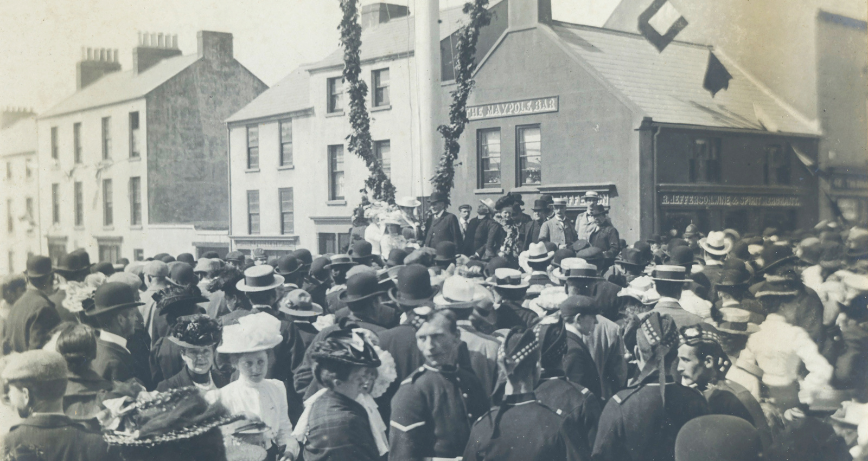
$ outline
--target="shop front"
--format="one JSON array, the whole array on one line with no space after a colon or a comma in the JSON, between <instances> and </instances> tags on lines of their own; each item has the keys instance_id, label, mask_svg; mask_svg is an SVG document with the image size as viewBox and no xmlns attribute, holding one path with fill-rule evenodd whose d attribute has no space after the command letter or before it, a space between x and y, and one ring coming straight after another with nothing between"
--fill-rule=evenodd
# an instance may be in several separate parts
<instances>
[{"instance_id":1,"label":"shop front","mask_svg":"<svg viewBox=\"0 0 868 461\"><path fill-rule=\"evenodd\" d=\"M864 227L868 222L868 176L863 166L860 171L854 168L840 168L831 167L828 172L829 193L826 199L832 202L834 210L835 206L841 215L850 225L860 225Z\"/></svg>"},{"instance_id":2,"label":"shop front","mask_svg":"<svg viewBox=\"0 0 868 461\"><path fill-rule=\"evenodd\" d=\"M294 236L231 236L235 250L239 251L248 256L251 256L253 251L258 248L263 249L268 257L280 257L291 253L297 249L298 237Z\"/></svg>"}]
</instances>

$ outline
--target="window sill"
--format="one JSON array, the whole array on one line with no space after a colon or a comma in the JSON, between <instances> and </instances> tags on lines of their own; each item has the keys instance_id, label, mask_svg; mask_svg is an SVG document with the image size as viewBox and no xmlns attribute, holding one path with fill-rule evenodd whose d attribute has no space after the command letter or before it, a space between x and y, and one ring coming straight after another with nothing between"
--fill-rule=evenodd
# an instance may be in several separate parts
<instances>
[{"instance_id":1,"label":"window sill","mask_svg":"<svg viewBox=\"0 0 868 461\"><path fill-rule=\"evenodd\" d=\"M260 169L258 168L254 168L252 169L245 169L245 173L259 173L260 171Z\"/></svg>"},{"instance_id":2,"label":"window sill","mask_svg":"<svg viewBox=\"0 0 868 461\"><path fill-rule=\"evenodd\" d=\"M72 228L76 231L83 231L87 229L83 226L75 226Z\"/></svg>"},{"instance_id":3,"label":"window sill","mask_svg":"<svg viewBox=\"0 0 868 461\"><path fill-rule=\"evenodd\" d=\"M392 106L390 105L384 105L380 106L373 107L369 110L372 112L381 111L391 110Z\"/></svg>"},{"instance_id":4,"label":"window sill","mask_svg":"<svg viewBox=\"0 0 868 461\"><path fill-rule=\"evenodd\" d=\"M143 228L143 226L141 225L131 225L130 228L130 230L142 230Z\"/></svg>"},{"instance_id":5,"label":"window sill","mask_svg":"<svg viewBox=\"0 0 868 461\"><path fill-rule=\"evenodd\" d=\"M137 156L133 156L129 157L129 161L134 162L142 161L141 160L141 155Z\"/></svg>"},{"instance_id":6,"label":"window sill","mask_svg":"<svg viewBox=\"0 0 868 461\"><path fill-rule=\"evenodd\" d=\"M539 191L538 186L541 186L541 184L537 185L517 187L509 191L511 192L524 193L538 193Z\"/></svg>"},{"instance_id":7,"label":"window sill","mask_svg":"<svg viewBox=\"0 0 868 461\"><path fill-rule=\"evenodd\" d=\"M501 188L484 188L482 189L476 189L474 190L474 194L478 195L497 194L503 194L503 189Z\"/></svg>"},{"instance_id":8,"label":"window sill","mask_svg":"<svg viewBox=\"0 0 868 461\"><path fill-rule=\"evenodd\" d=\"M327 118L334 117L342 117L345 115L344 111L338 111L336 112L330 112L326 113L325 117Z\"/></svg>"},{"instance_id":9,"label":"window sill","mask_svg":"<svg viewBox=\"0 0 868 461\"><path fill-rule=\"evenodd\" d=\"M330 200L326 202L327 207L328 206L346 206L348 201L344 200Z\"/></svg>"},{"instance_id":10,"label":"window sill","mask_svg":"<svg viewBox=\"0 0 868 461\"><path fill-rule=\"evenodd\" d=\"M105 226L101 229L104 231L114 231L114 227L112 226Z\"/></svg>"},{"instance_id":11,"label":"window sill","mask_svg":"<svg viewBox=\"0 0 868 461\"><path fill-rule=\"evenodd\" d=\"M279 166L278 165L277 170L281 171L286 170L292 170L294 169L294 165L282 165L284 166Z\"/></svg>"}]
</instances>

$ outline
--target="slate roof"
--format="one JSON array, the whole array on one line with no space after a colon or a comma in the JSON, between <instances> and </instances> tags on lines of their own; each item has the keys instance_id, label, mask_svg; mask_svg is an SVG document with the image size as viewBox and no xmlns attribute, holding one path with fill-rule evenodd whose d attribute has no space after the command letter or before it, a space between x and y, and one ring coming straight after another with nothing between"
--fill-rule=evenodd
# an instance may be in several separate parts
<instances>
[{"instance_id":1,"label":"slate roof","mask_svg":"<svg viewBox=\"0 0 868 461\"><path fill-rule=\"evenodd\" d=\"M285 77L226 120L228 123L299 111L312 107L309 101L309 87L310 73L304 68L298 68Z\"/></svg>"},{"instance_id":2,"label":"slate roof","mask_svg":"<svg viewBox=\"0 0 868 461\"><path fill-rule=\"evenodd\" d=\"M714 52L733 77L729 83L729 88L719 91L714 98L703 86L711 46L674 41L661 53L641 35L593 27L556 22L547 27L568 52L589 66L591 70L639 109L643 114L657 122L728 128L763 129L757 119L755 105L771 119L780 132L814 135L819 135L818 129L804 117L775 98L771 92L750 78L718 51Z\"/></svg>"},{"instance_id":3,"label":"slate roof","mask_svg":"<svg viewBox=\"0 0 868 461\"><path fill-rule=\"evenodd\" d=\"M141 98L167 81L185 69L200 58L196 53L191 55L177 56L163 60L145 71L137 75L131 70L114 72L106 75L53 107L47 111L39 115L39 118L46 118Z\"/></svg>"},{"instance_id":4,"label":"slate roof","mask_svg":"<svg viewBox=\"0 0 868 461\"><path fill-rule=\"evenodd\" d=\"M0 130L0 157L28 153L35 153L37 149L37 125L34 117L28 117L17 120L14 124L4 129Z\"/></svg>"}]
</instances>

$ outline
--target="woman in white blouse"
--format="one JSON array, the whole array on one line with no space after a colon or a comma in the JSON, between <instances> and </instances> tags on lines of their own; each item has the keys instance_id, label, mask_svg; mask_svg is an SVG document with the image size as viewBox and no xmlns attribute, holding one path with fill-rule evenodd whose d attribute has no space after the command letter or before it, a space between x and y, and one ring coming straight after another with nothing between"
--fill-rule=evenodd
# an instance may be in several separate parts
<instances>
[{"instance_id":1,"label":"woman in white blouse","mask_svg":"<svg viewBox=\"0 0 868 461\"><path fill-rule=\"evenodd\" d=\"M216 351L229 355L232 364L239 372L239 378L218 391L220 401L232 414L244 414L248 419L261 421L267 426L263 435L265 447L271 447L270 453L277 453L277 459L284 461L293 461L297 455L298 445L294 442L291 434L292 426L288 416L288 408L285 385L280 381L265 378L268 368L268 351L282 342L280 332L280 321L266 313L258 313L239 318L239 324L224 327L223 342Z\"/></svg>"}]
</instances>

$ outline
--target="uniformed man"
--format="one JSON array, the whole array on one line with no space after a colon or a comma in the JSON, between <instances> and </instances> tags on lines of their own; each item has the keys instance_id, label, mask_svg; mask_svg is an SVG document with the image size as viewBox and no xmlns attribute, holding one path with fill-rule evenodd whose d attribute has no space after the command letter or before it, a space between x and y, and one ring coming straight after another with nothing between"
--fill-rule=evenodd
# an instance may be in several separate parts
<instances>
[{"instance_id":1,"label":"uniformed man","mask_svg":"<svg viewBox=\"0 0 868 461\"><path fill-rule=\"evenodd\" d=\"M598 423L602 410L601 400L587 388L568 379L562 368L562 361L567 349L567 333L562 319L555 317L548 317L535 327L541 350L540 362L541 375L534 392L538 400L554 410L557 414L570 421L575 429L572 442L581 449L585 445L589 453L595 441Z\"/></svg>"},{"instance_id":2,"label":"uniformed man","mask_svg":"<svg viewBox=\"0 0 868 461\"><path fill-rule=\"evenodd\" d=\"M677 358L677 346L679 337L676 325L672 318L652 311L634 319L625 327L624 336L626 346L636 359L640 373L628 388L617 393L607 403L601 416L593 452L593 459L603 461L645 460L673 460L676 436L683 425L689 420L709 413L708 404L700 391L681 386L669 372Z\"/></svg>"},{"instance_id":3,"label":"uniformed man","mask_svg":"<svg viewBox=\"0 0 868 461\"><path fill-rule=\"evenodd\" d=\"M590 455L584 442L579 450L574 444L576 429L570 425L572 421L559 416L554 410L538 401L533 391L539 376L538 362L540 355L539 341L535 332L517 327L508 332L498 351L498 363L507 375L508 383L505 396L501 404L484 415L474 424L463 457L466 461L495 460L499 461L520 460L552 461L557 460L590 460Z\"/></svg>"},{"instance_id":4,"label":"uniformed man","mask_svg":"<svg viewBox=\"0 0 868 461\"><path fill-rule=\"evenodd\" d=\"M454 313L445 310L433 312L416 333L417 344L425 359L425 364L403 381L391 404L390 458L413 461L431 457L444 458L456 458L462 456L470 435L471 425L489 409L489 399L477 377L472 372L456 366L461 339Z\"/></svg>"}]
</instances>

